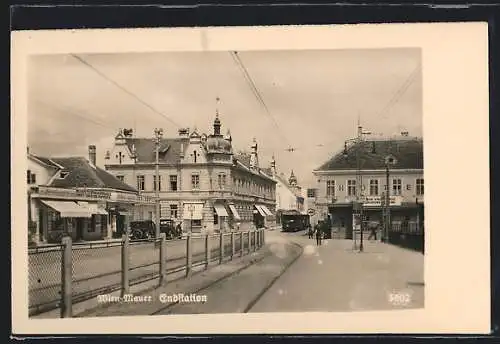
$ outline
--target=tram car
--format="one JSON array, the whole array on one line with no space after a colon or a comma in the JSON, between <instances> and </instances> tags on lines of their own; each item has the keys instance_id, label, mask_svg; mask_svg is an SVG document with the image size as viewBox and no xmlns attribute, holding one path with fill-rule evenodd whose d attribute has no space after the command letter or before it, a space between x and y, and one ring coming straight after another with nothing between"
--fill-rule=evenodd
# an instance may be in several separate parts
<instances>
[{"instance_id":1,"label":"tram car","mask_svg":"<svg viewBox=\"0 0 500 344\"><path fill-rule=\"evenodd\" d=\"M295 232L307 229L310 224L310 216L301 214L281 214L282 232Z\"/></svg>"}]
</instances>

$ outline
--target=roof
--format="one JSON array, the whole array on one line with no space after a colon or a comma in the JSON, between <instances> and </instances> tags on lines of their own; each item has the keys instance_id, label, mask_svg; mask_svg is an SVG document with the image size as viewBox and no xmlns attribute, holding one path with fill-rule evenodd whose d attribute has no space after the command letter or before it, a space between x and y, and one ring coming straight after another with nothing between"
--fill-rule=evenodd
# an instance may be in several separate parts
<instances>
[{"instance_id":1,"label":"roof","mask_svg":"<svg viewBox=\"0 0 500 344\"><path fill-rule=\"evenodd\" d=\"M232 156L235 161L234 167L235 165L235 167L246 171L270 180L274 182L276 181L272 178L272 173L268 175L268 169L266 168L259 168L258 170L252 169L250 167L250 155L247 153L239 153Z\"/></svg>"},{"instance_id":2,"label":"roof","mask_svg":"<svg viewBox=\"0 0 500 344\"><path fill-rule=\"evenodd\" d=\"M396 163L392 168L403 169L423 169L423 141L419 138L379 140L366 140L362 142L354 144L347 149L347 155L345 158L343 150L338 153L314 171L345 170L357 169L357 152L359 152L359 159L360 169L369 170L385 169L385 157L389 154L396 158Z\"/></svg>"},{"instance_id":3,"label":"roof","mask_svg":"<svg viewBox=\"0 0 500 344\"><path fill-rule=\"evenodd\" d=\"M160 163L178 164L181 160L181 148L183 143L186 144L189 142L189 138L164 138L161 139L159 159ZM132 147L135 146L136 156L138 163L155 163L155 154L156 148L153 139L145 138L126 138L126 143L130 151L132 151Z\"/></svg>"},{"instance_id":4,"label":"roof","mask_svg":"<svg viewBox=\"0 0 500 344\"><path fill-rule=\"evenodd\" d=\"M75 187L104 188L108 188L125 191L136 192L138 191L121 181L111 174L101 168L91 165L87 159L83 157L63 157L59 158L51 158L52 161L60 165L70 173L63 179L56 178L51 182L49 186L70 188Z\"/></svg>"}]
</instances>

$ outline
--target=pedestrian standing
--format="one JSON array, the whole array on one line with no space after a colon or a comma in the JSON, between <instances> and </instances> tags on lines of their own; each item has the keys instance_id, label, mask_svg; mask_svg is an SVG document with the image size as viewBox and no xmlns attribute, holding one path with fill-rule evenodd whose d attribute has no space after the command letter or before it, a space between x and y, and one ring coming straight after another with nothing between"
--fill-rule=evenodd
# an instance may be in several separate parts
<instances>
[{"instance_id":1,"label":"pedestrian standing","mask_svg":"<svg viewBox=\"0 0 500 344\"><path fill-rule=\"evenodd\" d=\"M321 226L318 225L317 229L316 230L316 236L317 246L321 246L322 234Z\"/></svg>"},{"instance_id":2,"label":"pedestrian standing","mask_svg":"<svg viewBox=\"0 0 500 344\"><path fill-rule=\"evenodd\" d=\"M308 229L308 238L311 239L313 238L313 230L311 225L309 224L307 225Z\"/></svg>"}]
</instances>

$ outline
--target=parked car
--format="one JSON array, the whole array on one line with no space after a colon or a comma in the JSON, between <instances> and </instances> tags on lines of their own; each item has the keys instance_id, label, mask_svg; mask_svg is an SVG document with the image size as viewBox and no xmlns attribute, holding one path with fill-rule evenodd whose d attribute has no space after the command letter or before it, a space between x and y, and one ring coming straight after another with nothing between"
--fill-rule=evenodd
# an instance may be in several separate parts
<instances>
[{"instance_id":1,"label":"parked car","mask_svg":"<svg viewBox=\"0 0 500 344\"><path fill-rule=\"evenodd\" d=\"M160 232L166 234L166 239L171 240L171 239L180 238L182 237L182 230L180 224L178 225L175 224L174 220L170 219L160 219Z\"/></svg>"},{"instance_id":2,"label":"parked car","mask_svg":"<svg viewBox=\"0 0 500 344\"><path fill-rule=\"evenodd\" d=\"M142 220L140 221L134 221L130 222L130 238L134 240L154 238L155 234L155 223L151 220Z\"/></svg>"}]
</instances>

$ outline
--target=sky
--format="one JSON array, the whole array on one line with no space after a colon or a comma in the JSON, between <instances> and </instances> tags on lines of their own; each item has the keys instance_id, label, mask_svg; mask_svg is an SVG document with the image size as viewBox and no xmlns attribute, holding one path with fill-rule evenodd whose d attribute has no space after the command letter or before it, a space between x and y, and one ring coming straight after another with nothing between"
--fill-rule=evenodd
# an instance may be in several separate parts
<instances>
[{"instance_id":1,"label":"sky","mask_svg":"<svg viewBox=\"0 0 500 344\"><path fill-rule=\"evenodd\" d=\"M236 62L230 52L201 52L137 53L70 55L31 55L28 66L28 143L32 153L47 156L88 156L87 145L94 144L97 148L97 164L103 167L105 151L112 148L114 137L120 128L133 128L137 137L152 137L155 126L163 128L165 137L176 137L179 127L186 127L210 134L217 107L224 135L230 128L234 150L249 150L254 137L258 141L259 160L261 167L268 167L271 157L275 156L278 171L289 176L292 169L302 188L314 187L313 171L343 148L344 141L355 136L358 122L375 137L395 135L406 129L410 136L422 136L422 94L421 53L419 49L402 49L262 51L247 51L238 53L242 66ZM265 105L257 99L243 69L248 74Z\"/></svg>"}]
</instances>

